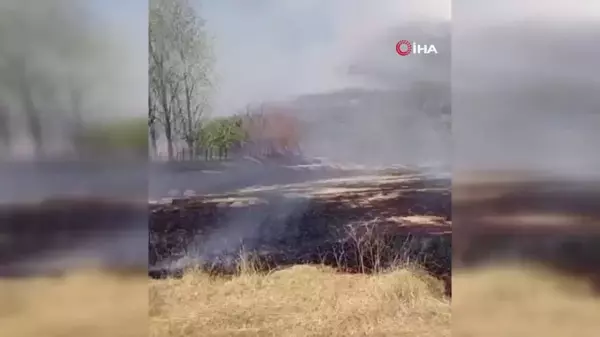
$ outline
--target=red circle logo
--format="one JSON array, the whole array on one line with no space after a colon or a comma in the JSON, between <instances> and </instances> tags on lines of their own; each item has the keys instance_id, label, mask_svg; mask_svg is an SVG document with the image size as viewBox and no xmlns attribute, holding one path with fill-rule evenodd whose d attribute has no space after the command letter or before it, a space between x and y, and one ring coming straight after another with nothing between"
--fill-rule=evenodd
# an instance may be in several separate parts
<instances>
[{"instance_id":1,"label":"red circle logo","mask_svg":"<svg viewBox=\"0 0 600 337\"><path fill-rule=\"evenodd\" d=\"M410 54L412 51L412 44L407 40L400 40L396 45L396 50L399 56L406 56ZM402 46L406 46L406 50L402 51Z\"/></svg>"}]
</instances>

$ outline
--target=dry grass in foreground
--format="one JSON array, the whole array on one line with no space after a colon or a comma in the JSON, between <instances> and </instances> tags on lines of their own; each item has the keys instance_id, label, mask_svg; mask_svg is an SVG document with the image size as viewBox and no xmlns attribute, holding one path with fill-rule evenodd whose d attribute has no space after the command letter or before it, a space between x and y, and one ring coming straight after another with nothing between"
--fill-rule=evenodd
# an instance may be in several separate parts
<instances>
[{"instance_id":1,"label":"dry grass in foreground","mask_svg":"<svg viewBox=\"0 0 600 337\"><path fill-rule=\"evenodd\" d=\"M165 337L176 336L275 336L451 336L466 337L597 336L600 329L600 298L593 294L586 283L553 273L543 268L528 266L496 266L467 272L455 271L451 321L450 302L442 297L443 285L423 273L403 270L373 276L340 274L323 267L297 266L265 275L248 273L232 278L212 278L203 273L191 272L182 279L150 281L150 320L148 320L148 279L144 277L130 277L109 275L94 271L82 271L63 278L0 279L0 335L15 337L68 337L149 336Z\"/></svg>"},{"instance_id":2,"label":"dry grass in foreground","mask_svg":"<svg viewBox=\"0 0 600 337\"><path fill-rule=\"evenodd\" d=\"M462 337L529 337L536 336L553 337L576 336L580 337L597 336L600 329L600 297L591 291L591 286L582 280L558 274L540 266L524 265L514 265L510 266L494 266L466 272L453 272L453 295L452 316L453 336Z\"/></svg>"},{"instance_id":3,"label":"dry grass in foreground","mask_svg":"<svg viewBox=\"0 0 600 337\"><path fill-rule=\"evenodd\" d=\"M0 336L23 337L118 337L139 337L148 335L148 282L146 276L126 276L110 275L97 271L78 271L65 277L42 277L19 279L0 279Z\"/></svg>"},{"instance_id":4,"label":"dry grass in foreground","mask_svg":"<svg viewBox=\"0 0 600 337\"><path fill-rule=\"evenodd\" d=\"M444 290L443 284L424 273L403 269L377 275L342 274L325 267L299 265L294 267L265 274L246 272L231 278L211 277L204 273L195 271L190 272L181 279L152 281L150 292L150 336L162 337L204 336L209 337L224 336L239 337L262 336L285 337L386 336L450 336L451 326L450 301L443 296Z\"/></svg>"}]
</instances>

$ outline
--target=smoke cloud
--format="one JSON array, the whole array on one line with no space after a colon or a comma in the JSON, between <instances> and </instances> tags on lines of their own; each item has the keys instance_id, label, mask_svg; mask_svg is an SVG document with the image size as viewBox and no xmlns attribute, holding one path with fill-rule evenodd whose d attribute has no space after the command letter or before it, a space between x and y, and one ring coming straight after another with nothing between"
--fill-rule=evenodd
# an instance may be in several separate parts
<instances>
[{"instance_id":1,"label":"smoke cloud","mask_svg":"<svg viewBox=\"0 0 600 337\"><path fill-rule=\"evenodd\" d=\"M600 36L600 27L597 23L600 7L595 1L585 1L573 6L565 1L514 1L486 4L463 0L454 2L452 78L453 136L455 146L454 163L457 170L487 169L500 169L546 171L569 176L587 176L597 174L600 163L600 157L595 147L599 140L596 131L600 125L600 101L597 94L600 83L600 78L597 71L600 49L595 42Z\"/></svg>"},{"instance_id":2,"label":"smoke cloud","mask_svg":"<svg viewBox=\"0 0 600 337\"><path fill-rule=\"evenodd\" d=\"M419 165L449 163L448 131L440 120L442 106L449 106L450 86L450 3L446 1L380 1L376 4L342 0L297 2L289 1L254 1L251 6L242 6L237 2L205 3L202 8L208 29L213 33L218 63L219 90L215 102L215 115L225 115L235 113L246 104L264 101L279 101L290 105L292 111L310 124L303 145L306 155L329 158L334 161L376 165L398 163ZM435 44L438 55L414 55L402 58L395 52L395 45L401 38L424 44ZM426 97L427 107L415 101L415 91ZM429 87L414 87L424 81Z\"/></svg>"}]
</instances>

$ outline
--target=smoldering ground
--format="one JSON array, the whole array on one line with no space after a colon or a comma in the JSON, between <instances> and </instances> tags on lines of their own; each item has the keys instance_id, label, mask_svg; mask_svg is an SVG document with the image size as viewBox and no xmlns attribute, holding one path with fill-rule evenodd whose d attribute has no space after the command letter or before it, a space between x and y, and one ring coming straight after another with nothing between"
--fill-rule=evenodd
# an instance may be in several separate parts
<instances>
[{"instance_id":1,"label":"smoldering ground","mask_svg":"<svg viewBox=\"0 0 600 337\"><path fill-rule=\"evenodd\" d=\"M285 224L295 216L299 216L308 211L308 200L301 198L286 198L280 194L266 194L264 201L270 205L268 211L258 212L228 212L222 213L219 220L222 224L207 233L192 231L193 235L184 246L176 247L171 251L166 259L161 256L154 256L157 251L154 246L153 240L161 240L166 233L160 231L162 224L151 220L150 224L151 236L150 254L151 272L168 274L196 267L209 267L213 265L222 270L235 271L244 251L252 253L260 250L263 245L291 235L293 233L284 233L288 228ZM198 226L202 222L213 221L208 217L202 218L203 214L197 214ZM186 231L182 226L181 230ZM190 233L183 233L184 236Z\"/></svg>"},{"instance_id":2,"label":"smoldering ground","mask_svg":"<svg viewBox=\"0 0 600 337\"><path fill-rule=\"evenodd\" d=\"M303 183L249 188L232 193L176 199L171 203L153 206L150 218L151 241L150 246L150 276L159 278L180 275L190 267L199 267L211 272L224 273L235 273L240 263L245 263L244 256L257 260L259 269L268 269L304 263L324 263L344 271L365 272L382 270L395 263L422 262L436 277L449 273L450 231L450 195L448 179L436 179L420 174L410 174L400 170L395 173L373 172L369 175L309 181Z\"/></svg>"}]
</instances>

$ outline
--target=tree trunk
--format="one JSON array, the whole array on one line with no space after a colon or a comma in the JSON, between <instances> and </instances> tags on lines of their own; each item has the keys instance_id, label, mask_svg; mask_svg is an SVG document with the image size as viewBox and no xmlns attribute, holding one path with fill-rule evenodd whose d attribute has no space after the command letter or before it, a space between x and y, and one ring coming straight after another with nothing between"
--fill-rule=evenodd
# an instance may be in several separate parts
<instances>
[{"instance_id":1,"label":"tree trunk","mask_svg":"<svg viewBox=\"0 0 600 337\"><path fill-rule=\"evenodd\" d=\"M36 108L33 99L31 89L27 82L26 78L22 78L21 83L21 96L24 109L31 138L33 142L35 155L39 157L43 156L43 149L42 128L39 113Z\"/></svg>"},{"instance_id":2,"label":"tree trunk","mask_svg":"<svg viewBox=\"0 0 600 337\"><path fill-rule=\"evenodd\" d=\"M149 111L148 120L148 124L150 143L150 152L151 150L150 156L156 159L158 151L157 143L156 120L156 115L157 111L156 106L153 101L150 94L148 96L148 113Z\"/></svg>"},{"instance_id":3,"label":"tree trunk","mask_svg":"<svg viewBox=\"0 0 600 337\"><path fill-rule=\"evenodd\" d=\"M191 89L189 85L187 75L185 75L184 80L186 99L186 103L187 125L187 130L188 146L190 153L190 159L192 160L195 155L194 150L194 139L195 141L193 126L194 122L193 120L191 102L192 98L192 94Z\"/></svg>"},{"instance_id":4,"label":"tree trunk","mask_svg":"<svg viewBox=\"0 0 600 337\"><path fill-rule=\"evenodd\" d=\"M171 161L174 159L174 149L173 142L172 127L170 118L165 118L165 137L167 141L168 160Z\"/></svg>"},{"instance_id":5,"label":"tree trunk","mask_svg":"<svg viewBox=\"0 0 600 337\"><path fill-rule=\"evenodd\" d=\"M154 157L156 157L158 151L157 142L157 138L156 127L153 122L153 124L149 126L150 139L151 151L151 155Z\"/></svg>"},{"instance_id":6,"label":"tree trunk","mask_svg":"<svg viewBox=\"0 0 600 337\"><path fill-rule=\"evenodd\" d=\"M195 149L193 141L188 141L187 143L189 154L189 159L192 160L195 158Z\"/></svg>"},{"instance_id":7,"label":"tree trunk","mask_svg":"<svg viewBox=\"0 0 600 337\"><path fill-rule=\"evenodd\" d=\"M168 161L172 161L174 153L173 144L173 129L171 121L171 108L170 103L168 98L167 87L165 81L164 61L164 57L161 55L158 67L160 71L160 104L162 105L164 121L165 137L167 141Z\"/></svg>"},{"instance_id":8,"label":"tree trunk","mask_svg":"<svg viewBox=\"0 0 600 337\"><path fill-rule=\"evenodd\" d=\"M162 100L164 117L164 121L165 137L167 141L168 160L171 161L173 160L174 151L173 144L173 137L172 132L173 130L171 120L170 112L170 108L167 97L167 88L163 85L162 92Z\"/></svg>"}]
</instances>

